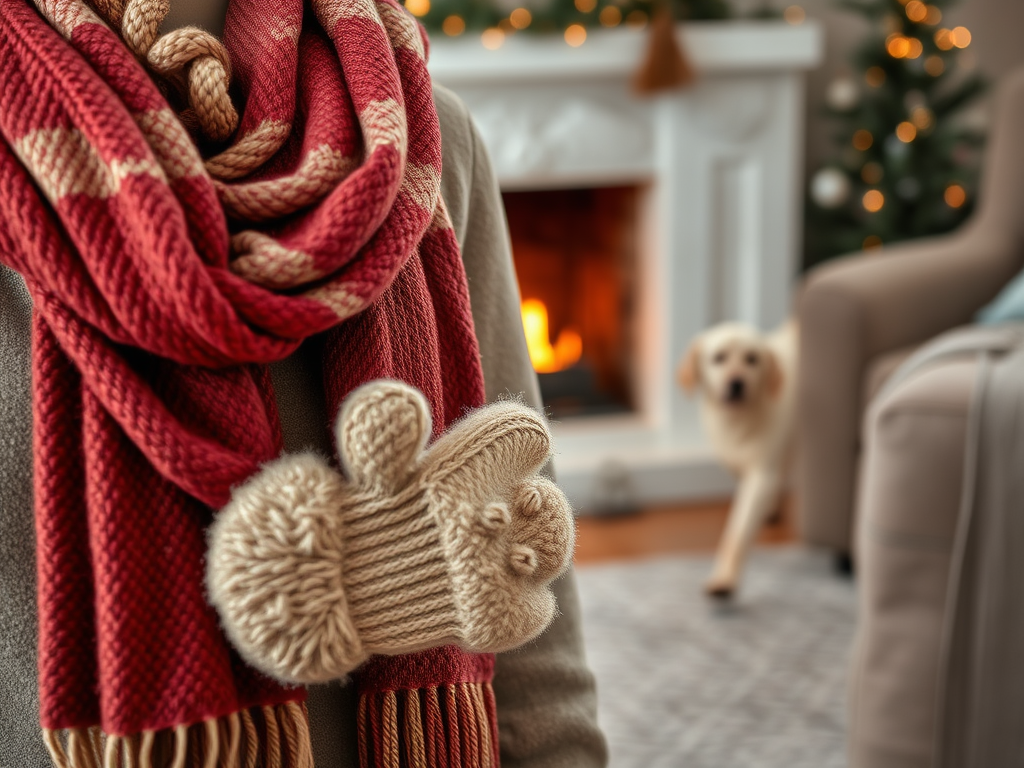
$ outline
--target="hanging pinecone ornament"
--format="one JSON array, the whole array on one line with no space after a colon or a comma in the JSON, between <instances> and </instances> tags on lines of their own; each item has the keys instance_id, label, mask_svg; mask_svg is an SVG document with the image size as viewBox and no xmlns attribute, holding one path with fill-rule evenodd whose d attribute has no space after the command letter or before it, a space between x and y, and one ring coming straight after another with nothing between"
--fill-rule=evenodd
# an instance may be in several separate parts
<instances>
[{"instance_id":1,"label":"hanging pinecone ornament","mask_svg":"<svg viewBox=\"0 0 1024 768\"><path fill-rule=\"evenodd\" d=\"M841 76L832 81L826 88L825 99L829 107L838 112L846 112L854 108L860 101L860 91L856 82L850 76Z\"/></svg>"},{"instance_id":2,"label":"hanging pinecone ornament","mask_svg":"<svg viewBox=\"0 0 1024 768\"><path fill-rule=\"evenodd\" d=\"M835 167L830 166L821 169L814 175L811 182L810 193L813 201L820 207L828 209L838 208L848 201L851 190L851 183L847 174Z\"/></svg>"}]
</instances>

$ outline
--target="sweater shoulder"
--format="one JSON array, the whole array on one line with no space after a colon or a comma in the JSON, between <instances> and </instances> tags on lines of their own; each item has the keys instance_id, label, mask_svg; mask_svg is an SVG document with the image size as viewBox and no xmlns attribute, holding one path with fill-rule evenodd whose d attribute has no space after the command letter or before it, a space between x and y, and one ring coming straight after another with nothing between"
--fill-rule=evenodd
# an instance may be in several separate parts
<instances>
[{"instance_id":1,"label":"sweater shoulder","mask_svg":"<svg viewBox=\"0 0 1024 768\"><path fill-rule=\"evenodd\" d=\"M461 99L447 88L435 84L433 88L434 101L439 120L442 144L442 163L441 194L451 217L454 230L460 245L464 244L468 216L474 193L473 187L477 148L479 140L468 109Z\"/></svg>"}]
</instances>

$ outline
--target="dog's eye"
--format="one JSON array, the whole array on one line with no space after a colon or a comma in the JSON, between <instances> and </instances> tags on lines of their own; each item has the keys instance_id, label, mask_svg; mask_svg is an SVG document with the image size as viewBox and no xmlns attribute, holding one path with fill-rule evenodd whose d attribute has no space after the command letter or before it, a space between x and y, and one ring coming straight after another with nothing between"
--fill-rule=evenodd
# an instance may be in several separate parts
<instances>
[{"instance_id":1,"label":"dog's eye","mask_svg":"<svg viewBox=\"0 0 1024 768\"><path fill-rule=\"evenodd\" d=\"M715 364L721 364L725 362L728 354L724 351L719 351L713 356L712 361Z\"/></svg>"},{"instance_id":2,"label":"dog's eye","mask_svg":"<svg viewBox=\"0 0 1024 768\"><path fill-rule=\"evenodd\" d=\"M756 366L759 362L759 356L755 353L751 352L746 354L745 360L746 364L750 366Z\"/></svg>"}]
</instances>

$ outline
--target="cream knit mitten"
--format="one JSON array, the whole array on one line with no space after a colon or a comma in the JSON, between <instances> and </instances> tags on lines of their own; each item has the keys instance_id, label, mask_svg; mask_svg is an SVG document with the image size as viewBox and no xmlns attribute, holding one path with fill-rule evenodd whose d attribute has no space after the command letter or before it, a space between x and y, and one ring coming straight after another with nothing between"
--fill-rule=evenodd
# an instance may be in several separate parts
<instances>
[{"instance_id":1,"label":"cream knit mitten","mask_svg":"<svg viewBox=\"0 0 1024 768\"><path fill-rule=\"evenodd\" d=\"M270 463L238 489L211 527L207 569L208 592L231 642L249 663L278 680L297 683L320 682L344 676L373 654L401 654L452 643L470 651L499 653L536 637L552 619L556 606L549 584L567 568L573 548L574 530L570 506L557 486L536 474L551 453L550 435L543 417L519 402L498 402L473 411L424 451L431 429L430 409L419 391L396 381L374 381L356 390L344 401L335 431L347 479L318 455L290 455Z\"/></svg>"}]
</instances>

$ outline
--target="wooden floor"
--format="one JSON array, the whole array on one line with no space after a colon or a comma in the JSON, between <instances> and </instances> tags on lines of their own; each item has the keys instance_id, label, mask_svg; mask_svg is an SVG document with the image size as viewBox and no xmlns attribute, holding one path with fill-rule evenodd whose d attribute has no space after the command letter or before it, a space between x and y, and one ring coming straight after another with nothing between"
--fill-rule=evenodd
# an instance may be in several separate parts
<instances>
[{"instance_id":1,"label":"wooden floor","mask_svg":"<svg viewBox=\"0 0 1024 768\"><path fill-rule=\"evenodd\" d=\"M688 552L713 552L726 522L729 499L684 506L668 506L652 507L633 514L610 517L583 516L578 521L575 563L582 564L633 559L666 554ZM761 544L776 544L792 542L796 538L791 504L785 503L779 519L764 527L759 540Z\"/></svg>"}]
</instances>

